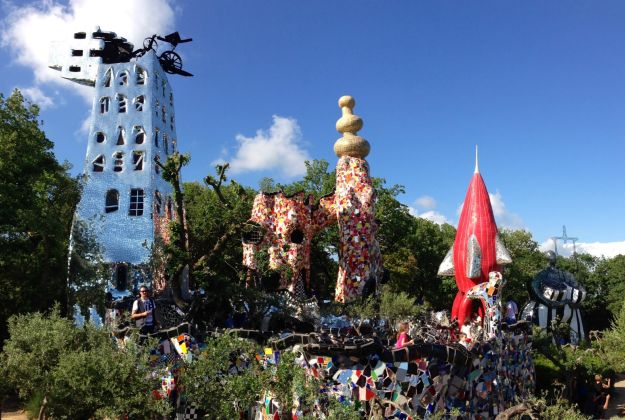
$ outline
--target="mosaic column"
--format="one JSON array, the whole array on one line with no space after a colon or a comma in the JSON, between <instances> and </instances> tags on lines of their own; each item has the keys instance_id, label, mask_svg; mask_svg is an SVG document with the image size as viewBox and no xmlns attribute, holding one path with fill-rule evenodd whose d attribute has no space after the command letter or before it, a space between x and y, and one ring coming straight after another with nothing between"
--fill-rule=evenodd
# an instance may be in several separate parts
<instances>
[{"instance_id":1,"label":"mosaic column","mask_svg":"<svg viewBox=\"0 0 625 420\"><path fill-rule=\"evenodd\" d=\"M379 249L375 236L377 229L375 218L375 192L369 173L369 166L365 158L369 153L370 146L368 141L357 135L363 124L362 118L352 113L356 101L350 96L342 96L338 103L343 115L336 123L336 128L343 136L335 142L334 150L339 159L336 168L336 187L333 207L336 215L339 231L339 269L334 300L345 302L353 300L361 295L364 286L367 281L376 281L380 265Z\"/></svg>"}]
</instances>

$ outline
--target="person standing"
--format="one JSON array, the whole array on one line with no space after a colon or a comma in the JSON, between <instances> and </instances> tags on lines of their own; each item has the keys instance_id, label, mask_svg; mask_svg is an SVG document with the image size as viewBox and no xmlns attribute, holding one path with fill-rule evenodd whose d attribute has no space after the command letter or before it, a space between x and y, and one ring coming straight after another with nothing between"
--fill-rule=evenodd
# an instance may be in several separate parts
<instances>
[{"instance_id":1,"label":"person standing","mask_svg":"<svg viewBox=\"0 0 625 420\"><path fill-rule=\"evenodd\" d=\"M140 297L133 302L131 315L131 319L135 321L136 326L140 329L140 334L147 334L155 332L155 312L156 306L154 300L149 295L149 289L143 285L140 288Z\"/></svg>"},{"instance_id":2,"label":"person standing","mask_svg":"<svg viewBox=\"0 0 625 420\"><path fill-rule=\"evenodd\" d=\"M408 334L409 326L409 322L402 322L400 325L395 346L396 350L397 349L403 348L409 345L413 344L413 342Z\"/></svg>"},{"instance_id":3,"label":"person standing","mask_svg":"<svg viewBox=\"0 0 625 420\"><path fill-rule=\"evenodd\" d=\"M505 320L508 325L510 325L516 323L519 310L517 305L515 301L511 299L507 302L506 307L506 316Z\"/></svg>"}]
</instances>

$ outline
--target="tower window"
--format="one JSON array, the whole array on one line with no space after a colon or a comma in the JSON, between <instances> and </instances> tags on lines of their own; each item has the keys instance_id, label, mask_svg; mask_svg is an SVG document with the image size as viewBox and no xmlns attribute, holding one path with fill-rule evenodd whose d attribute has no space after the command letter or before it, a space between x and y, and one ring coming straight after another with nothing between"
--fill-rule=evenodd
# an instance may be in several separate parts
<instances>
[{"instance_id":1,"label":"tower window","mask_svg":"<svg viewBox=\"0 0 625 420\"><path fill-rule=\"evenodd\" d=\"M132 155L132 160L134 168L135 171L139 170L143 170L144 157L144 153L140 151L134 151Z\"/></svg>"},{"instance_id":2,"label":"tower window","mask_svg":"<svg viewBox=\"0 0 625 420\"><path fill-rule=\"evenodd\" d=\"M77 57L83 56L83 50L77 50L73 49L72 52L72 56Z\"/></svg>"},{"instance_id":3,"label":"tower window","mask_svg":"<svg viewBox=\"0 0 625 420\"><path fill-rule=\"evenodd\" d=\"M113 167L114 172L121 172L123 169L123 152L116 152L113 154L114 164L114 169Z\"/></svg>"},{"instance_id":4,"label":"tower window","mask_svg":"<svg viewBox=\"0 0 625 420\"><path fill-rule=\"evenodd\" d=\"M119 206L119 194L118 190L114 189L112 189L107 191L105 201L105 212L108 213L114 212L118 210Z\"/></svg>"},{"instance_id":5,"label":"tower window","mask_svg":"<svg viewBox=\"0 0 625 420\"><path fill-rule=\"evenodd\" d=\"M106 139L106 135L102 132L97 132L95 136L95 139L97 143L104 143Z\"/></svg>"},{"instance_id":6,"label":"tower window","mask_svg":"<svg viewBox=\"0 0 625 420\"><path fill-rule=\"evenodd\" d=\"M125 113L127 109L127 100L125 96L120 94L121 95L117 95L118 107L118 112L121 113Z\"/></svg>"},{"instance_id":7,"label":"tower window","mask_svg":"<svg viewBox=\"0 0 625 420\"><path fill-rule=\"evenodd\" d=\"M146 79L147 79L147 75L146 70L139 66L136 66L136 84L139 85L145 85Z\"/></svg>"},{"instance_id":8,"label":"tower window","mask_svg":"<svg viewBox=\"0 0 625 420\"><path fill-rule=\"evenodd\" d=\"M157 128L154 133L154 141L155 147L159 147L159 131Z\"/></svg>"},{"instance_id":9,"label":"tower window","mask_svg":"<svg viewBox=\"0 0 625 420\"><path fill-rule=\"evenodd\" d=\"M103 82L103 86L106 87L110 87L111 85L112 74L112 70L110 67L105 74Z\"/></svg>"},{"instance_id":10,"label":"tower window","mask_svg":"<svg viewBox=\"0 0 625 420\"><path fill-rule=\"evenodd\" d=\"M174 107L173 106L173 92L170 92L169 96L170 106Z\"/></svg>"},{"instance_id":11,"label":"tower window","mask_svg":"<svg viewBox=\"0 0 625 420\"><path fill-rule=\"evenodd\" d=\"M159 168L158 164L155 164L154 166L156 174L160 174L160 166Z\"/></svg>"},{"instance_id":12,"label":"tower window","mask_svg":"<svg viewBox=\"0 0 625 420\"><path fill-rule=\"evenodd\" d=\"M164 98L166 94L166 82L164 79L162 82L162 94Z\"/></svg>"},{"instance_id":13,"label":"tower window","mask_svg":"<svg viewBox=\"0 0 625 420\"><path fill-rule=\"evenodd\" d=\"M159 107L160 109L160 104L158 100L155 100L155 115L158 119Z\"/></svg>"},{"instance_id":14,"label":"tower window","mask_svg":"<svg viewBox=\"0 0 625 420\"><path fill-rule=\"evenodd\" d=\"M109 110L110 102L110 98L108 97L104 97L100 99L100 112L103 114L108 112Z\"/></svg>"},{"instance_id":15,"label":"tower window","mask_svg":"<svg viewBox=\"0 0 625 420\"><path fill-rule=\"evenodd\" d=\"M103 155L100 155L96 157L96 158L93 162L93 172L102 172L104 171L105 159Z\"/></svg>"},{"instance_id":16,"label":"tower window","mask_svg":"<svg viewBox=\"0 0 625 420\"><path fill-rule=\"evenodd\" d=\"M142 95L135 98L134 101L136 111L141 112L143 111L144 102L145 100L143 95Z\"/></svg>"},{"instance_id":17,"label":"tower window","mask_svg":"<svg viewBox=\"0 0 625 420\"><path fill-rule=\"evenodd\" d=\"M120 126L119 128L118 126L118 136L116 145L124 145L125 143L125 132L124 128Z\"/></svg>"},{"instance_id":18,"label":"tower window","mask_svg":"<svg viewBox=\"0 0 625 420\"><path fill-rule=\"evenodd\" d=\"M128 72L126 71L122 71L118 76L118 83L120 86L124 86L128 84Z\"/></svg>"},{"instance_id":19,"label":"tower window","mask_svg":"<svg viewBox=\"0 0 625 420\"><path fill-rule=\"evenodd\" d=\"M129 216L143 216L144 198L144 193L143 189L136 189L132 188L130 194L130 199Z\"/></svg>"},{"instance_id":20,"label":"tower window","mask_svg":"<svg viewBox=\"0 0 625 420\"><path fill-rule=\"evenodd\" d=\"M134 127L135 137L135 143L138 144L143 144L145 140L146 135L144 129L140 126L136 126Z\"/></svg>"},{"instance_id":21,"label":"tower window","mask_svg":"<svg viewBox=\"0 0 625 420\"><path fill-rule=\"evenodd\" d=\"M166 123L166 110L165 106L162 106L162 113L161 115L163 124L164 123Z\"/></svg>"},{"instance_id":22,"label":"tower window","mask_svg":"<svg viewBox=\"0 0 625 420\"><path fill-rule=\"evenodd\" d=\"M167 155L169 155L169 149L168 138L166 134L163 134L163 141L165 153Z\"/></svg>"},{"instance_id":23,"label":"tower window","mask_svg":"<svg viewBox=\"0 0 625 420\"><path fill-rule=\"evenodd\" d=\"M86 33L84 32L76 32L78 33L74 33L74 39L86 39Z\"/></svg>"},{"instance_id":24,"label":"tower window","mask_svg":"<svg viewBox=\"0 0 625 420\"><path fill-rule=\"evenodd\" d=\"M155 212L160 215L161 215L162 207L162 198L160 193L157 189L155 192L154 198L154 202Z\"/></svg>"}]
</instances>

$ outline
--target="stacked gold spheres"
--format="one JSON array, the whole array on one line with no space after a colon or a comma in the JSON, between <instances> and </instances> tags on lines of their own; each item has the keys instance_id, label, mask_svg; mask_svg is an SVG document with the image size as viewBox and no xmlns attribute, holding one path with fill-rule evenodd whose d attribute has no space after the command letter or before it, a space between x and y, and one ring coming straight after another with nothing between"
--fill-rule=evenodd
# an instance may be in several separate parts
<instances>
[{"instance_id":1,"label":"stacked gold spheres","mask_svg":"<svg viewBox=\"0 0 625 420\"><path fill-rule=\"evenodd\" d=\"M338 157L347 156L359 158L364 158L370 153L370 145L368 141L361 137L357 136L357 132L363 127L363 121L359 116L354 115L352 111L355 105L355 101L353 97L349 96L343 96L338 100L338 104L342 111L342 117L336 121L336 128L338 132L342 133L343 137L337 140L334 145L334 149L335 153Z\"/></svg>"}]
</instances>

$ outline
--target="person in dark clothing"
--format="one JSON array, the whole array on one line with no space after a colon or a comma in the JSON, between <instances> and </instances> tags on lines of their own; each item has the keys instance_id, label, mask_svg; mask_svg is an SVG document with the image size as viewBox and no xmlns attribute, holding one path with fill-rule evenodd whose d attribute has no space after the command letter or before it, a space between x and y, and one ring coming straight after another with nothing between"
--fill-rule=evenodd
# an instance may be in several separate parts
<instances>
[{"instance_id":1,"label":"person in dark clothing","mask_svg":"<svg viewBox=\"0 0 625 420\"><path fill-rule=\"evenodd\" d=\"M594 418L604 418L605 412L608 407L610 399L610 393L611 381L608 377L607 382L603 381L602 375L597 374L595 377L595 381L593 387L594 392L593 401L595 409L594 410Z\"/></svg>"}]
</instances>

